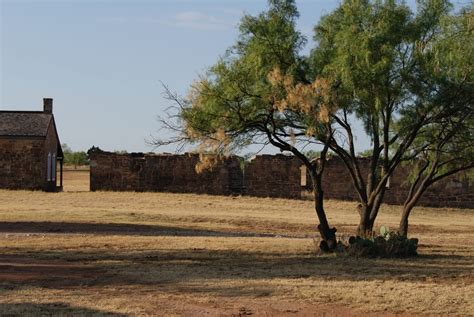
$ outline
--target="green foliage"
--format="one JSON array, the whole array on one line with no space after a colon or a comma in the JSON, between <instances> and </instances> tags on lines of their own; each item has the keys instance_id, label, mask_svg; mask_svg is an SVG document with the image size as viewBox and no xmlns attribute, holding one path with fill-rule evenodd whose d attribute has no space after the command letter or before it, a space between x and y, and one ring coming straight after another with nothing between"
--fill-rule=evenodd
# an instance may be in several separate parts
<instances>
[{"instance_id":1,"label":"green foliage","mask_svg":"<svg viewBox=\"0 0 474 317\"><path fill-rule=\"evenodd\" d=\"M283 97L272 85L267 76L277 68L283 76L291 76L295 84L305 80L305 61L299 54L306 40L295 28L298 12L293 0L271 0L268 10L256 16L245 15L240 22L240 35L236 44L202 77L193 85L187 98L180 103L179 114L183 138L201 145L200 152L223 154L236 151L254 142L265 142L268 133L274 133L279 130L285 142L292 143L290 135L304 135L304 132L296 131L300 125L304 131L310 118L293 113L279 113L275 108L275 100Z\"/></svg>"},{"instance_id":2,"label":"green foliage","mask_svg":"<svg viewBox=\"0 0 474 317\"><path fill-rule=\"evenodd\" d=\"M366 128L369 132L370 116L376 115L389 93L397 97L401 92L401 86L403 79L398 76L393 80L400 69L400 47L409 41L413 33L410 8L405 5L401 5L394 1L344 1L339 8L332 13L322 18L320 22L315 28L315 39L319 45L311 52L310 60L315 74L332 77L341 82L339 97L347 103L346 107L357 114L366 124Z\"/></svg>"},{"instance_id":3,"label":"green foliage","mask_svg":"<svg viewBox=\"0 0 474 317\"><path fill-rule=\"evenodd\" d=\"M83 151L72 151L70 147L66 144L62 144L62 146L64 157L64 163L68 165L74 165L75 167L83 165L89 165L89 161L87 153Z\"/></svg>"},{"instance_id":4,"label":"green foliage","mask_svg":"<svg viewBox=\"0 0 474 317\"><path fill-rule=\"evenodd\" d=\"M414 119L420 116L430 116L429 124L425 125L417 135L406 154L412 166L414 158L416 163L409 180L414 186L418 180L423 179L427 180L426 184L430 184L454 172L474 167L474 109L473 105L474 95L474 43L473 39L474 31L474 17L472 7L463 8L458 15L446 15L442 17L438 30L433 35L433 43L429 46L424 45L418 57L421 62L418 71L423 77L425 81L414 81L411 85L413 89L424 93L426 102L422 105L406 109L402 118L397 124L397 129L404 130L411 125Z\"/></svg>"}]
</instances>

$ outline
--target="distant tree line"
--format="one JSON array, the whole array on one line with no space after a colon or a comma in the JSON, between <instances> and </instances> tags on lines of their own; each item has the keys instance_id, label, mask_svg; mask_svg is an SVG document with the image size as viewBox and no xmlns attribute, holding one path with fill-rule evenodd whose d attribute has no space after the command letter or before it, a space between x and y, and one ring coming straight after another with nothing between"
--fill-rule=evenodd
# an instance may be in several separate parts
<instances>
[{"instance_id":1,"label":"distant tree line","mask_svg":"<svg viewBox=\"0 0 474 317\"><path fill-rule=\"evenodd\" d=\"M89 159L87 153L84 151L73 151L67 144L63 143L62 146L64 157L64 164L69 165L73 165L75 169L78 166L85 166L89 165Z\"/></svg>"}]
</instances>

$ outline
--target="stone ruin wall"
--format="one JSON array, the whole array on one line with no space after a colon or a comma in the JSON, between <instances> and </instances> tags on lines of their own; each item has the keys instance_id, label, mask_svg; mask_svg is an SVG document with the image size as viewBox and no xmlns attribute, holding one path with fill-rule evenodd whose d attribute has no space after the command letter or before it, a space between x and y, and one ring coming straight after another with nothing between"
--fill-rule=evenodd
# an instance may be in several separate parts
<instances>
[{"instance_id":1,"label":"stone ruin wall","mask_svg":"<svg viewBox=\"0 0 474 317\"><path fill-rule=\"evenodd\" d=\"M474 184L467 179L466 174L460 173L439 181L431 186L420 199L418 204L422 206L439 207L466 208L474 208ZM358 201L358 197L353 187L352 180L341 159L333 158L327 161L323 177L323 190L327 199L348 200ZM385 191L384 203L395 205L403 205L405 199L409 189L408 177L409 173L409 169L405 167L398 167L390 179L389 188ZM360 158L361 174L366 175L369 168L370 161L368 159Z\"/></svg>"},{"instance_id":2,"label":"stone ruin wall","mask_svg":"<svg viewBox=\"0 0 474 317\"><path fill-rule=\"evenodd\" d=\"M296 157L281 155L260 155L245 163L245 167L241 169L241 160L237 157L231 157L219 163L211 169L198 174L194 169L200 157L195 154L172 155L168 154L118 154L100 151L91 153L91 190L176 192L221 195L241 195L300 199L302 191L311 186L309 177L301 169L301 164ZM437 207L474 208L474 188L468 180L458 176L453 176L439 182L429 189L420 200L420 205ZM332 157L327 163L323 180L325 199L358 200L350 178L341 160ZM399 168L390 180L390 187L386 192L385 202L389 204L402 204L408 190L407 169ZM361 159L362 172L367 171L369 164L368 159Z\"/></svg>"},{"instance_id":3,"label":"stone ruin wall","mask_svg":"<svg viewBox=\"0 0 474 317\"><path fill-rule=\"evenodd\" d=\"M301 198L301 174L300 169L301 163L296 157L291 156L280 155L259 155L246 164L243 172L244 186L243 194L251 196L264 197L293 198Z\"/></svg>"},{"instance_id":4,"label":"stone ruin wall","mask_svg":"<svg viewBox=\"0 0 474 317\"><path fill-rule=\"evenodd\" d=\"M211 169L198 174L195 170L195 165L199 160L199 156L194 154L175 155L159 154L118 154L105 152L91 153L91 172L90 187L92 191L100 190L123 191L146 191L227 195L240 192L242 187L240 183L240 161L234 157L219 163Z\"/></svg>"}]
</instances>

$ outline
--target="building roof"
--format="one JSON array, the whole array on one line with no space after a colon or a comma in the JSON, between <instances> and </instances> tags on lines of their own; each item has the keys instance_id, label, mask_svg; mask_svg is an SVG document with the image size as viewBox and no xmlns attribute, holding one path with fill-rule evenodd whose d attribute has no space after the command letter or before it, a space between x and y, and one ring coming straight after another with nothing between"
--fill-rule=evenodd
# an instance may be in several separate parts
<instances>
[{"instance_id":1,"label":"building roof","mask_svg":"<svg viewBox=\"0 0 474 317\"><path fill-rule=\"evenodd\" d=\"M53 114L37 111L0 111L0 136L25 137L46 137L50 123L53 118Z\"/></svg>"}]
</instances>

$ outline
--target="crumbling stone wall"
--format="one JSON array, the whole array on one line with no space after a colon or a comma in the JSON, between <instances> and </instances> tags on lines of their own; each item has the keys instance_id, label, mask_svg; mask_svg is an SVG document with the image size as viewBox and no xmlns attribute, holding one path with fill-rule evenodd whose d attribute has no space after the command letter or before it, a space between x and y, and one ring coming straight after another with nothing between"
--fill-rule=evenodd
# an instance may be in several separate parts
<instances>
[{"instance_id":1,"label":"crumbling stone wall","mask_svg":"<svg viewBox=\"0 0 474 317\"><path fill-rule=\"evenodd\" d=\"M421 206L462 208L474 208L474 188L472 184L463 173L459 173L438 182L429 188L421 198L419 202ZM331 158L327 163L323 178L323 186L325 198L343 200L358 200L358 196L353 187L352 180L343 163L339 158ZM384 202L388 204L399 205L403 204L409 189L409 183L408 179L409 171L409 167L399 167L391 177L389 187L386 191ZM360 164L362 175L366 175L369 168L370 160L362 157L359 162Z\"/></svg>"},{"instance_id":2,"label":"crumbling stone wall","mask_svg":"<svg viewBox=\"0 0 474 317\"><path fill-rule=\"evenodd\" d=\"M264 197L301 198L300 164L295 157L280 155L258 155L246 165L245 170L241 169L241 160L237 157L230 157L218 163L212 169L197 173L195 167L199 160L199 156L195 154L174 155L164 154L144 154L140 153L124 154L119 154L95 150L90 153L91 178L90 185L92 191L101 190L126 191L149 191L210 194L219 195L246 195Z\"/></svg>"},{"instance_id":3,"label":"crumbling stone wall","mask_svg":"<svg viewBox=\"0 0 474 317\"><path fill-rule=\"evenodd\" d=\"M248 163L244 170L244 194L252 196L265 197L298 198L301 198L301 173L300 171L301 163L298 158L291 156L279 155L261 155L257 156Z\"/></svg>"},{"instance_id":4,"label":"crumbling stone wall","mask_svg":"<svg viewBox=\"0 0 474 317\"><path fill-rule=\"evenodd\" d=\"M474 208L474 187L467 176L467 172L461 172L441 180L430 187L428 189L420 199L419 205L423 206L440 207L465 208ZM390 179L390 184L389 188L386 192L386 203L390 204L399 205L404 203L410 185L408 181L409 169L405 167L399 167Z\"/></svg>"},{"instance_id":5,"label":"crumbling stone wall","mask_svg":"<svg viewBox=\"0 0 474 317\"><path fill-rule=\"evenodd\" d=\"M130 154L118 154L107 152L98 151L90 153L91 178L90 185L92 191L101 190L126 191L155 191L185 193L194 193L220 195L240 194L242 189L240 162L237 157L231 157L218 163L210 170L206 170L200 173L196 173L195 166L199 159L198 155L194 154L175 155L134 153Z\"/></svg>"},{"instance_id":6,"label":"crumbling stone wall","mask_svg":"<svg viewBox=\"0 0 474 317\"><path fill-rule=\"evenodd\" d=\"M195 166L199 159L197 154L172 155L162 154L120 154L98 151L93 151L91 155L91 190L138 191L153 191L223 195L243 195L263 197L275 197L299 199L302 191L311 187L310 177L302 178L301 163L295 156L275 155L259 155L246 164L244 169L240 169L240 159L234 156L219 163L211 170L204 171L200 174L196 173ZM468 180L458 174L439 182L427 191L420 201L420 205L437 207L474 208L474 188ZM337 158L331 158L327 163L323 180L325 198L332 199L357 201L358 197L353 187L351 179L342 161ZM390 188L386 191L385 202L389 204L403 204L409 185L407 179L408 169L400 167L390 179ZM360 164L363 175L366 175L370 163L368 159L360 158Z\"/></svg>"},{"instance_id":7,"label":"crumbling stone wall","mask_svg":"<svg viewBox=\"0 0 474 317\"><path fill-rule=\"evenodd\" d=\"M11 189L23 189L40 190L44 189L46 177L45 172L44 145L44 139L22 139L16 138L4 139L0 138L0 188Z\"/></svg>"}]
</instances>

